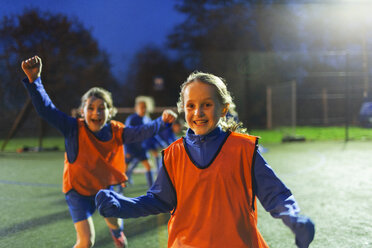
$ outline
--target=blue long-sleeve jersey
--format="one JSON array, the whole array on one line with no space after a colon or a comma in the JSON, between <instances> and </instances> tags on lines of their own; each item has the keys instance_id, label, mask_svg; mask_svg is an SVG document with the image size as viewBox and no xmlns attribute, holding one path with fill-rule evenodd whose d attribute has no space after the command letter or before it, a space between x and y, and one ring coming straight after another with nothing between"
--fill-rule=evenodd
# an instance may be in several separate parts
<instances>
[{"instance_id":1,"label":"blue long-sleeve jersey","mask_svg":"<svg viewBox=\"0 0 372 248\"><path fill-rule=\"evenodd\" d=\"M148 139L144 142L144 146L146 150L154 150L163 149L170 145L172 143L177 140L177 138L173 131L171 126L169 127L164 129L157 134L153 137L149 139Z\"/></svg>"},{"instance_id":2,"label":"blue long-sleeve jersey","mask_svg":"<svg viewBox=\"0 0 372 248\"><path fill-rule=\"evenodd\" d=\"M145 150L144 142L149 139L145 139L147 140L142 140L138 142L128 143L130 144L125 144L125 150L126 154L130 154L131 157L139 159L140 161L143 160L148 159L147 150L146 148ZM141 117L136 113L129 115L125 121L125 125L128 126L139 126L145 124L152 122L151 121L150 117L146 116ZM150 140L153 136L149 138Z\"/></svg>"},{"instance_id":3,"label":"blue long-sleeve jersey","mask_svg":"<svg viewBox=\"0 0 372 248\"><path fill-rule=\"evenodd\" d=\"M77 119L69 116L58 109L55 106L49 97L44 88L40 77L31 84L26 77L23 82L31 98L36 110L40 116L62 133L65 139L65 148L68 160L70 163L74 162L77 157L78 151L78 130ZM161 130L168 126L168 124L164 123L160 116L158 119L149 122L145 125L133 126L125 126L122 137L124 145L135 142L139 142L153 136ZM111 125L107 122L102 129L94 134L100 141L109 141L112 137Z\"/></svg>"},{"instance_id":4,"label":"blue long-sleeve jersey","mask_svg":"<svg viewBox=\"0 0 372 248\"><path fill-rule=\"evenodd\" d=\"M295 201L290 191L275 174L271 168L266 162L258 151L257 152L254 165L254 177L256 185L256 195L265 209L271 213L274 217L279 216L282 211L278 211L278 208L283 210L282 205L286 205L286 210L293 212L298 212L299 210ZM191 129L188 130L185 137L187 148L193 160L198 166L203 167L207 166L225 138L227 133L222 131L220 128L216 128L215 130L206 135L195 135ZM172 210L176 205L177 200L173 191L173 187L164 169L162 167L155 182L145 196L140 196L137 200L151 200L155 208L162 212L166 212ZM128 212L128 218L133 217L139 217L134 213ZM144 210L139 216L147 215L146 210ZM141 207L137 210L141 212ZM291 204L287 205L289 200Z\"/></svg>"},{"instance_id":5,"label":"blue long-sleeve jersey","mask_svg":"<svg viewBox=\"0 0 372 248\"><path fill-rule=\"evenodd\" d=\"M254 163L254 169L255 193L264 208L275 218L279 218L292 230L296 237L296 244L300 247L307 247L313 238L314 234L314 225L308 217L299 215L299 208L291 192L275 174L271 168L257 150ZM113 197L117 202L118 211L114 214L110 216L125 218L132 218L165 212L169 212L176 207L177 203L176 195L172 184L163 167L161 167L156 181L146 194L135 198L130 198L117 195ZM184 139L189 153L194 163L201 167L207 166L215 154L225 138L227 133L218 128L206 135L195 135L191 129L188 130ZM101 211L108 206L103 203ZM103 194L113 194L107 192Z\"/></svg>"}]
</instances>

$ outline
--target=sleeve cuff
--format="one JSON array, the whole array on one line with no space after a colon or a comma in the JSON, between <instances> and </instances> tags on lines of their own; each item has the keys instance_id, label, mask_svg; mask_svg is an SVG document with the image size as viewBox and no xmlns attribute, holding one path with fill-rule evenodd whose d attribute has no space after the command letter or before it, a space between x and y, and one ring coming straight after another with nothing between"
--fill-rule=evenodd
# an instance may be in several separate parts
<instances>
[{"instance_id":1,"label":"sleeve cuff","mask_svg":"<svg viewBox=\"0 0 372 248\"><path fill-rule=\"evenodd\" d=\"M173 124L171 123L166 123L163 121L161 116L157 118L156 121L158 122L161 129L167 127L169 127Z\"/></svg>"},{"instance_id":2,"label":"sleeve cuff","mask_svg":"<svg viewBox=\"0 0 372 248\"><path fill-rule=\"evenodd\" d=\"M25 85L31 85L35 84L36 85L40 85L42 84L41 79L41 77L39 77L32 83L30 83L28 78L26 77L22 80Z\"/></svg>"}]
</instances>

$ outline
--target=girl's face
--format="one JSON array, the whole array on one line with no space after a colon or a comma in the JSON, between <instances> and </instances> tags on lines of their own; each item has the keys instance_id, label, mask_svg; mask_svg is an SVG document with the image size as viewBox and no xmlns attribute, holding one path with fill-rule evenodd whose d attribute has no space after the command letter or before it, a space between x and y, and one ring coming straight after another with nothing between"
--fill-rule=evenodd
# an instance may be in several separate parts
<instances>
[{"instance_id":1,"label":"girl's face","mask_svg":"<svg viewBox=\"0 0 372 248\"><path fill-rule=\"evenodd\" d=\"M109 110L106 102L99 98L97 98L93 96L92 96L87 99L87 100L82 111L82 114L89 129L93 132L97 132L101 130L108 120L109 116Z\"/></svg>"},{"instance_id":2,"label":"girl's face","mask_svg":"<svg viewBox=\"0 0 372 248\"><path fill-rule=\"evenodd\" d=\"M145 102L138 102L135 106L135 111L140 117L144 117L146 113L146 106Z\"/></svg>"},{"instance_id":3,"label":"girl's face","mask_svg":"<svg viewBox=\"0 0 372 248\"><path fill-rule=\"evenodd\" d=\"M184 104L185 118L188 125L197 135L205 135L215 129L221 117L222 117L226 114L227 110L225 106L221 104L216 93L214 86L204 83L197 81L195 81L186 86L183 97L184 97Z\"/></svg>"}]
</instances>

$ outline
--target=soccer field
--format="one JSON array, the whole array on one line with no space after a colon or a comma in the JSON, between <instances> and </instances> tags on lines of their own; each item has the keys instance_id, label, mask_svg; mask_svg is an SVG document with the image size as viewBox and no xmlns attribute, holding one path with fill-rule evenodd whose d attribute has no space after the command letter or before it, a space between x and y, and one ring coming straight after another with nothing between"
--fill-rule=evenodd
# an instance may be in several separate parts
<instances>
[{"instance_id":1,"label":"soccer field","mask_svg":"<svg viewBox=\"0 0 372 248\"><path fill-rule=\"evenodd\" d=\"M361 248L372 247L372 213L370 209L372 202L372 163L370 154L372 150L372 142L314 142L265 145L269 152L262 154L278 175L292 191L302 209L302 213L311 217L316 225L316 235L311 247ZM72 247L75 241L75 231L61 189L63 166L63 152L20 153L4 152L0 154L0 247ZM125 227L130 247L166 247L167 237L167 224L168 214L125 220ZM259 214L258 225L265 239L271 248L286 248L295 247L293 234L280 220L274 219L259 206ZM102 218L95 212L94 219L96 234L96 247L114 247L111 238ZM127 196L137 196L146 192L145 176L137 173L134 178L136 184L124 190Z\"/></svg>"}]
</instances>

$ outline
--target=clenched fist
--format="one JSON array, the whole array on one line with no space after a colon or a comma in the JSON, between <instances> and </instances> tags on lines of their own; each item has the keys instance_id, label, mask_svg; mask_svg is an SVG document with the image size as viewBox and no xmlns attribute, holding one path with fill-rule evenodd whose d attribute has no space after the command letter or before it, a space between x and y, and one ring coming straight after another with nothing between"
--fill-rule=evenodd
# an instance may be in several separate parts
<instances>
[{"instance_id":1,"label":"clenched fist","mask_svg":"<svg viewBox=\"0 0 372 248\"><path fill-rule=\"evenodd\" d=\"M162 114L162 118L163 122L168 123L172 123L176 120L177 116L177 114L173 111L169 109L165 109L167 110L164 110Z\"/></svg>"},{"instance_id":2,"label":"clenched fist","mask_svg":"<svg viewBox=\"0 0 372 248\"><path fill-rule=\"evenodd\" d=\"M30 83L32 83L39 77L40 77L42 69L42 63L41 58L36 55L36 56L30 58L23 61L21 65L22 69L26 75Z\"/></svg>"}]
</instances>

